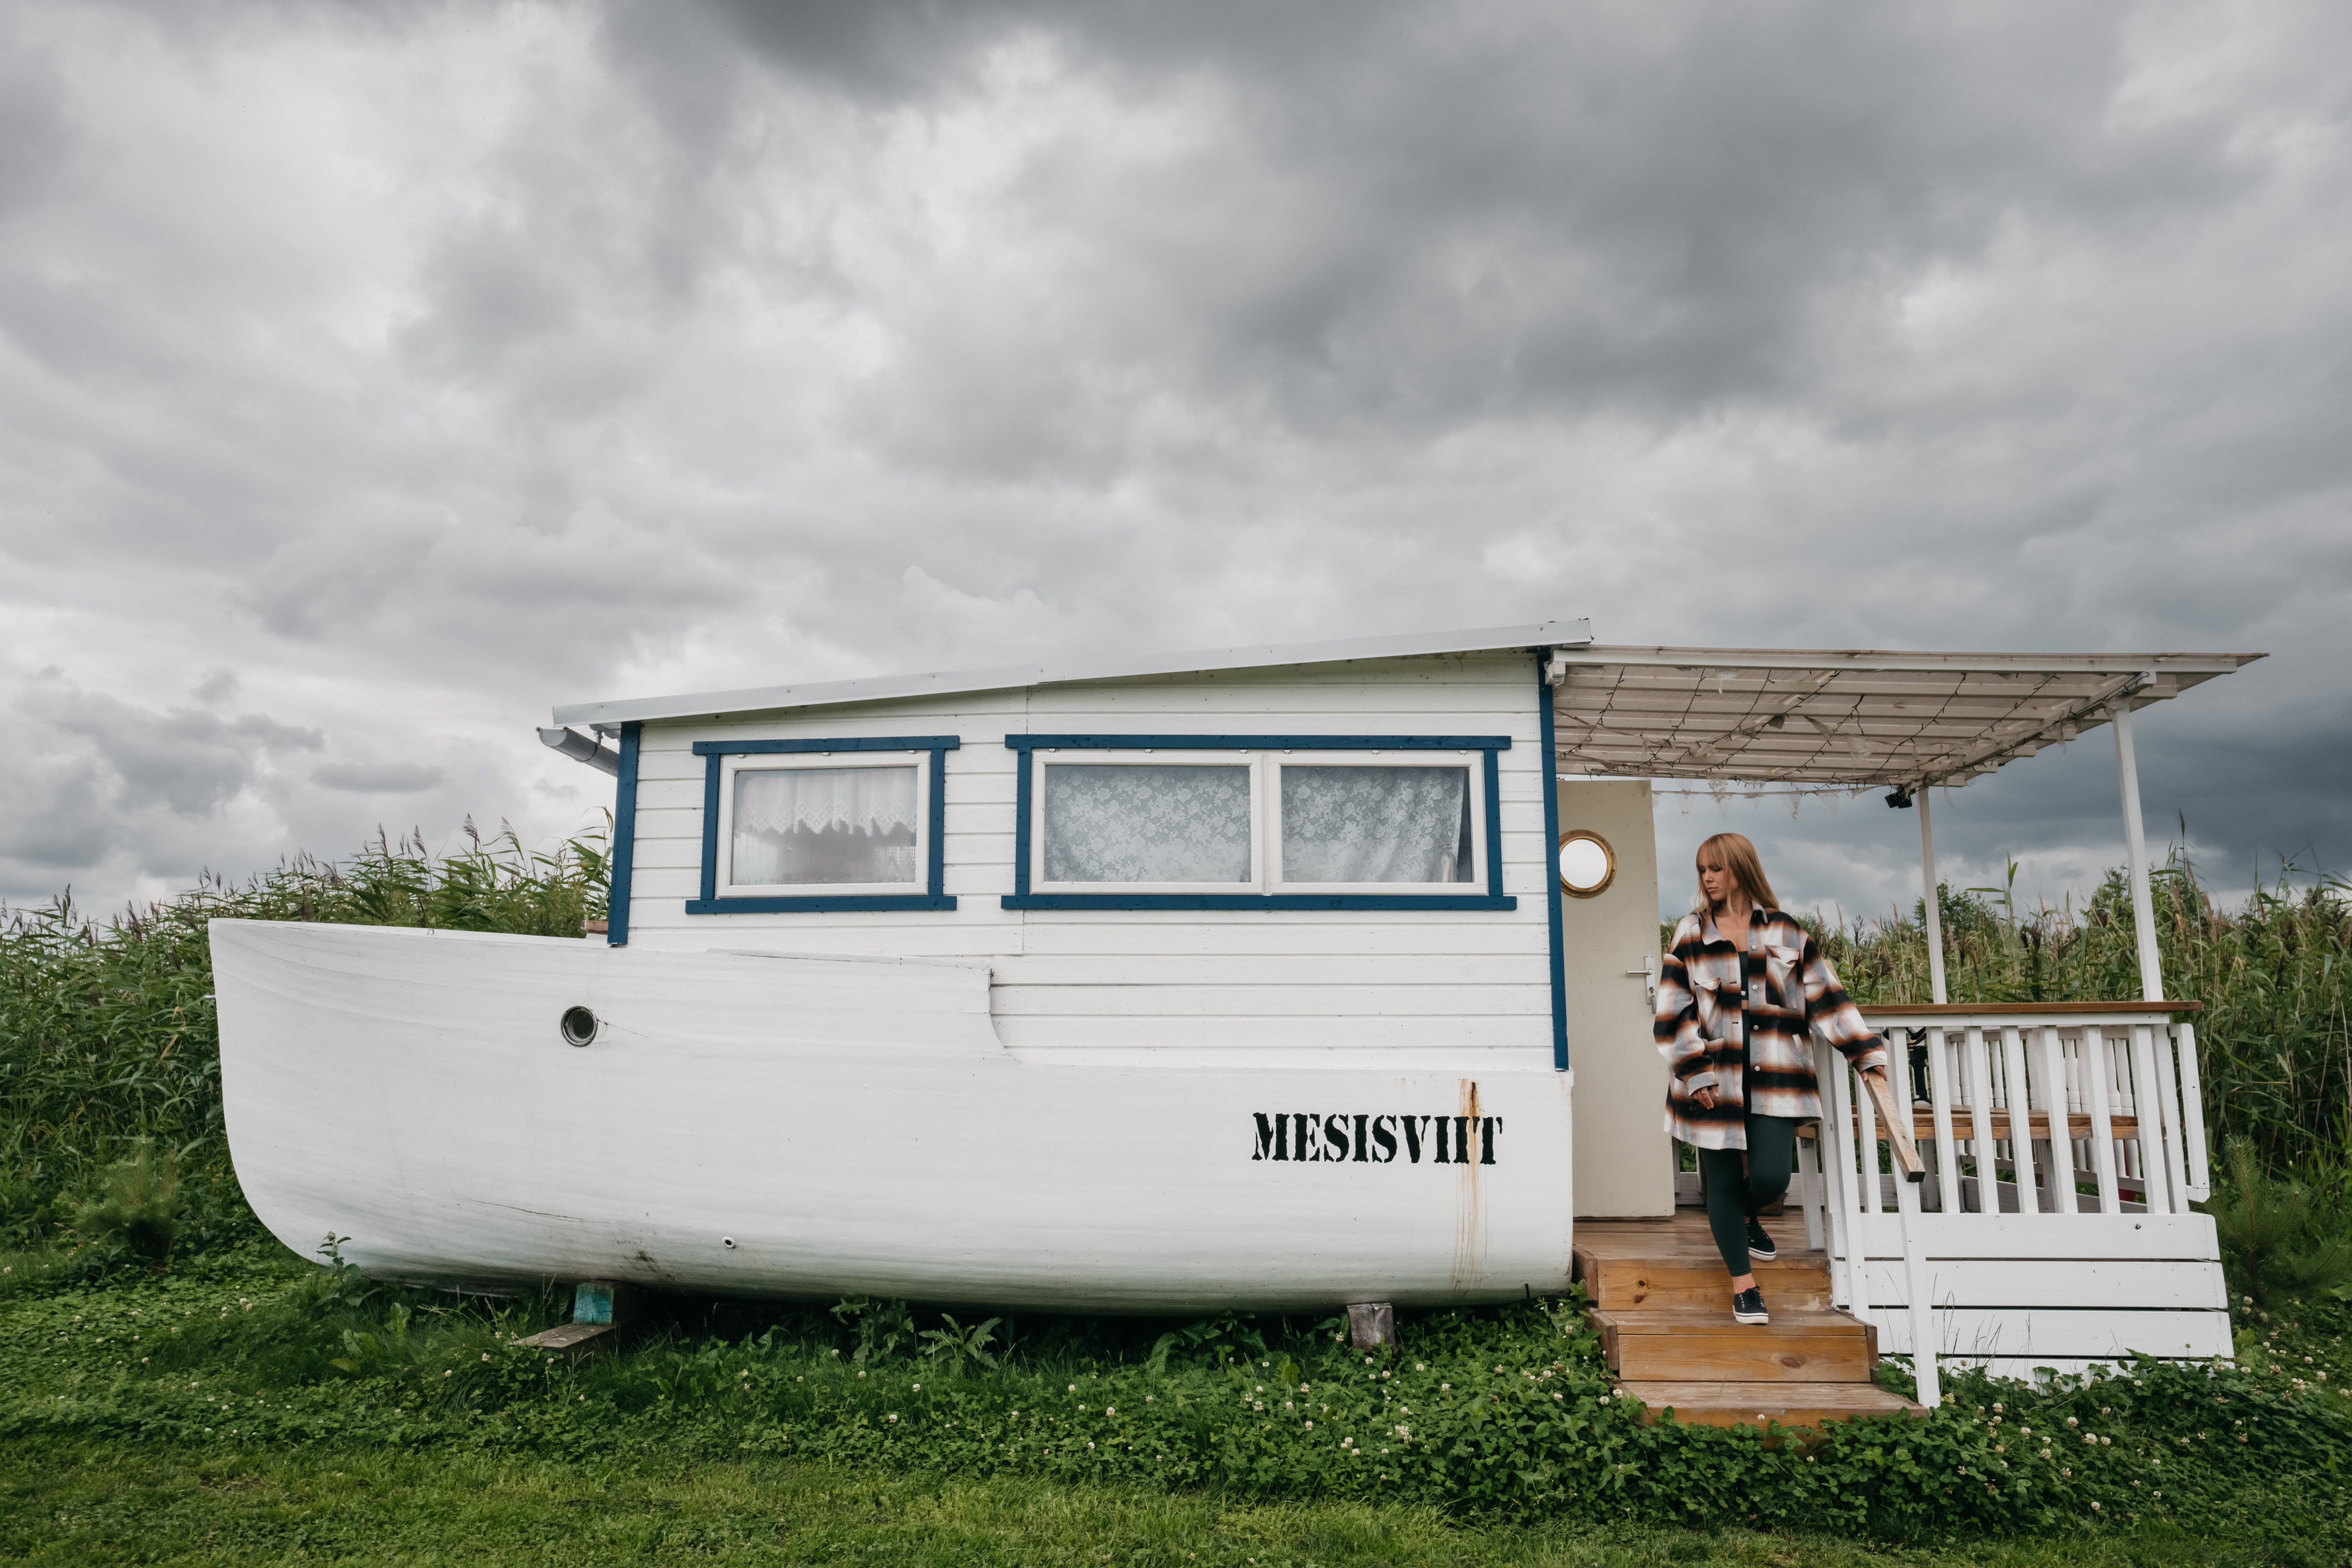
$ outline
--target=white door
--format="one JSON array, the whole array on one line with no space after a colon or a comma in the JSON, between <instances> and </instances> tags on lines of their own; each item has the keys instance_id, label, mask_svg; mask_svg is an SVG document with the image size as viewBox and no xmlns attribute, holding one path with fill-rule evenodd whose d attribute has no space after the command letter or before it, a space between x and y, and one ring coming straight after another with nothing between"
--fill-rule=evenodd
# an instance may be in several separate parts
<instances>
[{"instance_id":1,"label":"white door","mask_svg":"<svg viewBox=\"0 0 2352 1568\"><path fill-rule=\"evenodd\" d=\"M1660 950L1658 880L1651 787L1646 781L1563 781L1559 784L1564 882L1591 889L1613 862L1600 889L1583 895L1554 883L1562 906L1570 1064L1573 1075L1574 1203L1578 1218L1660 1217L1675 1212L1673 1151L1662 1126L1667 1068L1652 1044L1652 988Z\"/></svg>"}]
</instances>

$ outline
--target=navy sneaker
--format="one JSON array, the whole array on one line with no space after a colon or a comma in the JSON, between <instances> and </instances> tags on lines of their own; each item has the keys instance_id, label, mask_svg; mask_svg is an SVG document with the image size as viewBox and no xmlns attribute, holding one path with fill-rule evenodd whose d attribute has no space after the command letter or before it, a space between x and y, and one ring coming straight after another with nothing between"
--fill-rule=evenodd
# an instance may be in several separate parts
<instances>
[{"instance_id":1,"label":"navy sneaker","mask_svg":"<svg viewBox=\"0 0 2352 1568\"><path fill-rule=\"evenodd\" d=\"M1744 1325L1760 1325L1769 1323L1769 1315L1761 1296L1760 1288L1753 1287L1734 1296L1733 1315L1736 1322Z\"/></svg>"},{"instance_id":2,"label":"navy sneaker","mask_svg":"<svg viewBox=\"0 0 2352 1568\"><path fill-rule=\"evenodd\" d=\"M1777 1248L1775 1243L1758 1219L1752 1216L1748 1219L1746 1240L1748 1248L1752 1258L1768 1261L1777 1259Z\"/></svg>"}]
</instances>

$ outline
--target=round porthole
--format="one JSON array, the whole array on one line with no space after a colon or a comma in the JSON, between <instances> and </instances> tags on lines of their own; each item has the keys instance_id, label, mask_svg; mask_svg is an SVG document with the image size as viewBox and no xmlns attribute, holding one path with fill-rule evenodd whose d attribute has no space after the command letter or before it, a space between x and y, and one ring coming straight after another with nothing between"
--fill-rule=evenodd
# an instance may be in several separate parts
<instances>
[{"instance_id":1,"label":"round porthole","mask_svg":"<svg viewBox=\"0 0 2352 1568\"><path fill-rule=\"evenodd\" d=\"M574 1047L586 1047L595 1038L599 1021L590 1009L583 1005L574 1005L565 1010L560 1020L560 1030L566 1042Z\"/></svg>"},{"instance_id":2,"label":"round porthole","mask_svg":"<svg viewBox=\"0 0 2352 1568\"><path fill-rule=\"evenodd\" d=\"M1591 898L1608 889L1617 870L1613 852L1604 838L1587 830L1574 830L1563 835L1559 841L1557 858L1558 875L1562 890L1571 896Z\"/></svg>"}]
</instances>

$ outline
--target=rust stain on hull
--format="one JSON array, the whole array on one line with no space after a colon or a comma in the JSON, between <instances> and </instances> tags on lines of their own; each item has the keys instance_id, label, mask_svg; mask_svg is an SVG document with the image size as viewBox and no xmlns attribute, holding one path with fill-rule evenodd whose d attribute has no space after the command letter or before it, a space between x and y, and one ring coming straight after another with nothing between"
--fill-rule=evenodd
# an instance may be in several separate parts
<instances>
[{"instance_id":1,"label":"rust stain on hull","mask_svg":"<svg viewBox=\"0 0 2352 1568\"><path fill-rule=\"evenodd\" d=\"M1473 1285L1482 1273L1487 1247L1486 1221L1479 1188L1479 1166L1475 1154L1465 1149L1456 1152L1463 1156L1457 1178L1457 1208L1451 1283L1458 1289ZM1480 1110L1478 1085L1475 1079L1461 1079L1457 1115L1469 1119L1466 1123L1475 1137Z\"/></svg>"}]
</instances>

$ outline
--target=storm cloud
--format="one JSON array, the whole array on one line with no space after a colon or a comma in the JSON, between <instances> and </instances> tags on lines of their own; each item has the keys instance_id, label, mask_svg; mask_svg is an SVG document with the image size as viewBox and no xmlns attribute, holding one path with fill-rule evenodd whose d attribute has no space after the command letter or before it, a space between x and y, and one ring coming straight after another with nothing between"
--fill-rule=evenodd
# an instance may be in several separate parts
<instances>
[{"instance_id":1,"label":"storm cloud","mask_svg":"<svg viewBox=\"0 0 2352 1568\"><path fill-rule=\"evenodd\" d=\"M2343 632L2352 599L2351 16L2333 6L1353 4L295 4L206 0L0 9L0 694L12 731L0 774L0 898L110 900L355 845L390 811L446 840L469 811L542 842L602 820L606 781L540 749L530 731L555 700L1002 662L1070 648L1203 646L1591 616L1601 641L1769 646L2263 649L2274 657L2141 720L2147 820L2235 889L2283 857L2337 871L2352 845ZM1936 801L1955 881L2020 874L2021 891L2063 898L2121 858L2111 748L2101 732ZM1873 800L1722 806L1703 795L1661 807L1670 904L1695 837L1727 823L1757 836L1789 898L1873 910L1916 896L1914 824Z\"/></svg>"}]
</instances>

